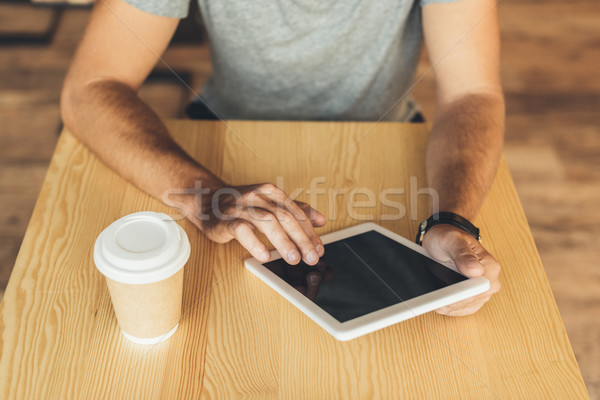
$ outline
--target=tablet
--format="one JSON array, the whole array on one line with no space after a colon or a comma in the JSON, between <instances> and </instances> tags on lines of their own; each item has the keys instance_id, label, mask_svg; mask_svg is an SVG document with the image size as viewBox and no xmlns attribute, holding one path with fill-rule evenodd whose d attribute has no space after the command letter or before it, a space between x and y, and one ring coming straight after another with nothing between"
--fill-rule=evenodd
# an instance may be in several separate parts
<instances>
[{"instance_id":1,"label":"tablet","mask_svg":"<svg viewBox=\"0 0 600 400\"><path fill-rule=\"evenodd\" d=\"M271 261L264 263L252 258L245 261L246 268L290 302L338 340L349 340L484 292L489 289L489 281L483 277L469 278L459 273L453 265L441 263L432 259L424 248L374 223L366 223L321 236L326 251L316 266L310 266L302 262L295 266L287 264L276 251L271 252Z\"/></svg>"}]
</instances>

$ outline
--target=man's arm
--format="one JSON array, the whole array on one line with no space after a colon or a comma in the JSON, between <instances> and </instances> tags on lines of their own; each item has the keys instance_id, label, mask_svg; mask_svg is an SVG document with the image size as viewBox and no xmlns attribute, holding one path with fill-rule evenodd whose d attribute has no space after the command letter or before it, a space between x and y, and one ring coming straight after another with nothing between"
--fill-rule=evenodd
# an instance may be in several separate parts
<instances>
[{"instance_id":1,"label":"man's arm","mask_svg":"<svg viewBox=\"0 0 600 400\"><path fill-rule=\"evenodd\" d=\"M95 6L89 23L66 78L61 97L61 115L67 128L104 162L126 179L156 198L161 199L163 192L175 188L194 188L195 181L201 181L204 188L212 189L210 193L200 198L204 204L200 204L190 195L185 201L189 213L188 217L211 239L220 242L236 239L255 257L266 262L269 256L266 245L259 240L253 230L261 230L289 263L296 264L303 258L308 264L315 264L323 253L322 243L312 226L324 224L324 217L305 204L293 202L275 186L267 184L235 188L241 195L232 202L227 196L219 196L223 203L218 211L227 215L239 210L240 214L226 220L219 220L205 205L211 203L211 195L227 185L184 152L174 141L157 115L139 99L136 92L166 48L178 24L178 20L149 14L139 10L121 0L99 0ZM210 215L209 221L197 218L199 212Z\"/></svg>"},{"instance_id":2,"label":"man's arm","mask_svg":"<svg viewBox=\"0 0 600 400\"><path fill-rule=\"evenodd\" d=\"M437 103L435 119L427 150L426 166L429 186L438 192L440 210L453 212L470 220L474 219L494 178L502 147L504 122L504 103L499 76L499 35L495 2L487 0L462 0L455 3L433 4L423 7L423 24L427 49L435 72L437 92ZM460 271L469 276L485 276L491 281L491 289L486 293L438 310L446 315L465 315L477 311L500 287L499 276L500 266L486 250L475 239L458 229L448 225L437 225L425 235L423 244L433 256L444 261L454 261Z\"/></svg>"},{"instance_id":3,"label":"man's arm","mask_svg":"<svg viewBox=\"0 0 600 400\"><path fill-rule=\"evenodd\" d=\"M172 186L185 187L195 179L208 179L210 174L191 159L172 141L165 126L151 109L138 98L137 91L165 49L177 26L179 20L151 15L138 10L122 1L99 1L92 12L88 26L74 58L64 84L61 99L61 114L65 124L73 134L93 151L104 162L125 178L155 197L160 198L162 192ZM168 164L173 168L161 167Z\"/></svg>"}]
</instances>

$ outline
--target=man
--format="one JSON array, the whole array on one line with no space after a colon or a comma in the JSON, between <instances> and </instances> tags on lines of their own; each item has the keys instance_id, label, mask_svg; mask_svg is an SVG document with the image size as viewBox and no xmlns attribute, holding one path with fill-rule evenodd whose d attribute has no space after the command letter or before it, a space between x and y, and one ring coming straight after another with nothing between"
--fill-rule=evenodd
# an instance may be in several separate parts
<instances>
[{"instance_id":1,"label":"man","mask_svg":"<svg viewBox=\"0 0 600 400\"><path fill-rule=\"evenodd\" d=\"M210 38L214 72L201 94L208 110L223 118L353 120L410 120L417 115L413 105L402 96L410 88L423 36L434 67L437 86L437 109L427 151L427 174L430 187L439 193L440 210L473 221L493 180L502 147L504 106L498 72L499 38L495 5L489 0L464 0L447 3L442 0L351 0L335 2L287 1L200 0L199 4ZM288 263L297 264L301 259L313 266L325 250L313 227L325 225L325 217L305 203L291 201L283 191L269 183L232 188L185 153L171 138L162 121L135 94L165 49L188 6L186 0L162 1L118 0L98 0L65 82L61 100L61 113L66 126L103 161L129 181L158 199L171 188L193 188L196 180L209 190L198 199L185 199L189 218L210 239L220 243L236 239L258 260L268 261L267 246L256 237L255 230L262 231ZM423 245L438 260L454 262L465 276L486 276L491 282L490 291L437 311L446 315L464 315L476 312L499 288L499 265L464 226L444 219L423 235ZM215 192L224 188L237 190L241 197L219 196L219 212L236 218L219 218L210 206Z\"/></svg>"}]
</instances>

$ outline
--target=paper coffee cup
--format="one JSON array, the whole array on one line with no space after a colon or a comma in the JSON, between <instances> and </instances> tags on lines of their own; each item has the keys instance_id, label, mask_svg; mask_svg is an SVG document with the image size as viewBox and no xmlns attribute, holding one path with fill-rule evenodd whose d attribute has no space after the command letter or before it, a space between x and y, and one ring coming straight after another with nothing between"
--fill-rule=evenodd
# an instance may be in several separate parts
<instances>
[{"instance_id":1,"label":"paper coffee cup","mask_svg":"<svg viewBox=\"0 0 600 400\"><path fill-rule=\"evenodd\" d=\"M118 323L125 337L134 342L142 344L154 344L168 339L177 329L181 314L183 279L183 267L190 256L190 245L186 232L167 214L151 212L138 212L121 218L114 222L101 233L96 241L94 251L94 261L99 271L105 276Z\"/></svg>"}]
</instances>

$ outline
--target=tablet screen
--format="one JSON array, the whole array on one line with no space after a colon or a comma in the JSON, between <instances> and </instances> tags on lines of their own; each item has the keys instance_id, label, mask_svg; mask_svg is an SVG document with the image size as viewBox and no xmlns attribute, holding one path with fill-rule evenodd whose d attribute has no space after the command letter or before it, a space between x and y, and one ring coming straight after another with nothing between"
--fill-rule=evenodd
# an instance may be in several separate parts
<instances>
[{"instance_id":1,"label":"tablet screen","mask_svg":"<svg viewBox=\"0 0 600 400\"><path fill-rule=\"evenodd\" d=\"M263 265L270 270L340 322L344 322L462 281L468 278L373 230L324 245L325 253L317 265L310 266L302 262L295 266L289 265L282 259L274 260Z\"/></svg>"}]
</instances>

